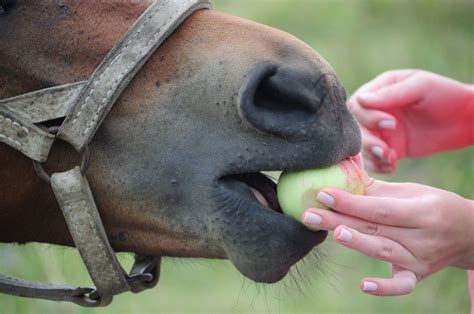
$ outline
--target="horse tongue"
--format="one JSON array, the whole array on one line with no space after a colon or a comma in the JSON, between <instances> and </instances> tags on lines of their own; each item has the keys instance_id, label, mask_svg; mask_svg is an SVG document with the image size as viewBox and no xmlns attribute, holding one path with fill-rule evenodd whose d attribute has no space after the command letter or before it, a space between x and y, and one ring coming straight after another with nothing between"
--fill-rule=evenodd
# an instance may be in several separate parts
<instances>
[{"instance_id":1,"label":"horse tongue","mask_svg":"<svg viewBox=\"0 0 474 314\"><path fill-rule=\"evenodd\" d=\"M270 208L268 201L265 198L259 191L251 187L250 188L254 195L257 200L263 205Z\"/></svg>"},{"instance_id":2,"label":"horse tongue","mask_svg":"<svg viewBox=\"0 0 474 314\"><path fill-rule=\"evenodd\" d=\"M347 177L350 184L353 185L357 185L363 188L370 178L369 177L365 170L363 161L362 156L360 153L358 155L351 157L345 159L339 163L339 166L344 173ZM360 192L363 193L362 189Z\"/></svg>"}]
</instances>

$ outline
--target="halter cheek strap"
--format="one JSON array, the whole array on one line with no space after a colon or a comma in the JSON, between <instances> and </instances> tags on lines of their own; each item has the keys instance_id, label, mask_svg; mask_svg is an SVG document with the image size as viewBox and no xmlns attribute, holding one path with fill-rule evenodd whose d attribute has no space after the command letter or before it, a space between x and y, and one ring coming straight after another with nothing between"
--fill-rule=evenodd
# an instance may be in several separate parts
<instances>
[{"instance_id":1,"label":"halter cheek strap","mask_svg":"<svg viewBox=\"0 0 474 314\"><path fill-rule=\"evenodd\" d=\"M114 103L131 80L156 49L186 18L196 10L202 8L209 8L208 1L186 0L176 1L166 0L157 2L153 5L134 23L121 40L110 52L101 63L87 82L76 102L68 114L57 136L72 144L78 151L82 151L85 145L89 143Z\"/></svg>"},{"instance_id":2,"label":"halter cheek strap","mask_svg":"<svg viewBox=\"0 0 474 314\"><path fill-rule=\"evenodd\" d=\"M18 150L37 163L46 161L50 150L56 138L60 138L73 146L79 151L83 151L92 138L119 96L147 60L168 36L189 16L198 9L212 8L208 0L158 0L153 3L131 27L122 38L112 49L87 81L59 86L30 93L7 99L0 100L0 141ZM108 240L89 185L80 167L68 171L54 174L48 179L60 206L75 244L78 249L96 288L77 288L65 286L36 283L0 275L0 292L20 296L60 301L68 301L84 306L105 306L111 302L114 295L127 291L138 292L152 287L158 282L160 258L149 256L136 256L134 264L128 276L120 265ZM63 117L65 118L57 136L34 124Z\"/></svg>"}]
</instances>

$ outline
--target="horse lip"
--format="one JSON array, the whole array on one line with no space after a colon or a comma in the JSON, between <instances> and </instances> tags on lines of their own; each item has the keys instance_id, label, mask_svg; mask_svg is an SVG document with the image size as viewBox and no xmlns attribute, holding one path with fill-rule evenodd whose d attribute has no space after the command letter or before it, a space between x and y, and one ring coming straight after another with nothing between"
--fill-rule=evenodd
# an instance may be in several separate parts
<instances>
[{"instance_id":1,"label":"horse lip","mask_svg":"<svg viewBox=\"0 0 474 314\"><path fill-rule=\"evenodd\" d=\"M242 274L254 281L265 283L273 283L282 279L293 265L304 257L316 246L323 242L327 235L326 231L313 232L306 229L303 225L292 218L272 210L258 202L249 187L244 183L225 175L219 182L213 198L217 202L214 214L220 218L213 218L214 224L212 228L218 232L216 234L221 242L227 257Z\"/></svg>"}]
</instances>

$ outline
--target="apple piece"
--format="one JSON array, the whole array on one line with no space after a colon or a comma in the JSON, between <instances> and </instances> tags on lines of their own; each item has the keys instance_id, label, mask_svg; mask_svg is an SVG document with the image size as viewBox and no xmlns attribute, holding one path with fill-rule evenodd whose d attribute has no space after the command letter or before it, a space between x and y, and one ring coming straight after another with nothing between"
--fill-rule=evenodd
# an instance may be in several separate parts
<instances>
[{"instance_id":1,"label":"apple piece","mask_svg":"<svg viewBox=\"0 0 474 314\"><path fill-rule=\"evenodd\" d=\"M363 195L364 191L364 183L362 171L352 159L348 158L337 164L326 168L316 169L312 169L290 172L283 172L280 177L278 182L277 189L278 200L283 213L301 222L301 216L304 211L309 208L315 208L330 209L319 202L316 197L319 191L324 188L337 188L342 189L353 194Z\"/></svg>"}]
</instances>

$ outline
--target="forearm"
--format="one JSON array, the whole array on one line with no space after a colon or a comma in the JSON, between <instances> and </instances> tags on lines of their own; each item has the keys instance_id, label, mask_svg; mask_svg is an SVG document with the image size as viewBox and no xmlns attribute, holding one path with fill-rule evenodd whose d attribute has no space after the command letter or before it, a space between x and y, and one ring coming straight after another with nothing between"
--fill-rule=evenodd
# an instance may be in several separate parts
<instances>
[{"instance_id":1,"label":"forearm","mask_svg":"<svg viewBox=\"0 0 474 314\"><path fill-rule=\"evenodd\" d=\"M470 85L466 84L465 87L465 92L464 101L462 105L462 112L464 113L463 118L460 122L461 129L459 136L465 140L461 143L464 145L463 147L474 145L474 85Z\"/></svg>"},{"instance_id":2,"label":"forearm","mask_svg":"<svg viewBox=\"0 0 474 314\"><path fill-rule=\"evenodd\" d=\"M441 107L448 109L444 113L445 124L439 123L437 127L433 130L436 135L438 142L443 149L440 151L459 149L474 145L474 85L463 84L456 81L456 86L450 92ZM442 116L437 118L440 119L444 117Z\"/></svg>"}]
</instances>

